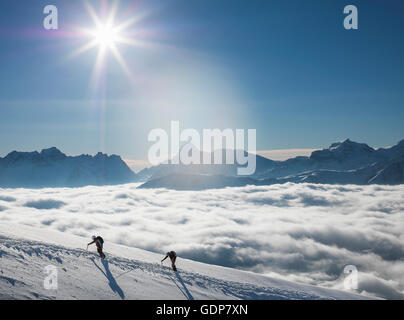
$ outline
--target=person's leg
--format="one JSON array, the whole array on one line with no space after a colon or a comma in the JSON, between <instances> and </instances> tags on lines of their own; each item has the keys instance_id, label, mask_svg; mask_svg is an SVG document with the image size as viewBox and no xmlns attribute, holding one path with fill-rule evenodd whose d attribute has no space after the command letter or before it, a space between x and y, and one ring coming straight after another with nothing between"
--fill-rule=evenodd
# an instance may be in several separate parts
<instances>
[{"instance_id":1,"label":"person's leg","mask_svg":"<svg viewBox=\"0 0 404 320\"><path fill-rule=\"evenodd\" d=\"M102 252L102 248L100 246L99 248L98 246L97 251L102 259L105 258L105 254Z\"/></svg>"},{"instance_id":2,"label":"person's leg","mask_svg":"<svg viewBox=\"0 0 404 320\"><path fill-rule=\"evenodd\" d=\"M172 258L170 258L172 263L172 267L175 272L176 270L175 262L176 258L176 257Z\"/></svg>"}]
</instances>

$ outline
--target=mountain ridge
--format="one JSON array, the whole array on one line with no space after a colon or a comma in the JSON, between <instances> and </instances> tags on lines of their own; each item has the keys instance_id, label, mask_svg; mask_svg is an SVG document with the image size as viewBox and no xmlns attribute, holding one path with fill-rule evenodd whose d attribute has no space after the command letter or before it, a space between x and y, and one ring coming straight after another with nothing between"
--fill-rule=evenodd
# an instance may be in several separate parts
<instances>
[{"instance_id":1,"label":"mountain ridge","mask_svg":"<svg viewBox=\"0 0 404 320\"><path fill-rule=\"evenodd\" d=\"M95 155L83 154L76 156L68 156L55 147L47 148L40 151L26 152L12 151L3 158L0 157L0 187L7 188L81 187L88 185L110 185L137 182L144 182L141 188L156 188L160 187L184 190L201 190L207 188L219 188L251 184L258 185L263 185L292 182L296 183L353 184L404 184L404 171L403 167L404 149L404 139L399 141L396 145L386 148L373 148L365 143L359 143L347 139L333 143L327 148L315 151L309 156L301 156L281 161L277 161L256 155L256 172L250 176L237 176L238 164L162 164L141 170L137 175L129 168L119 155L109 155L99 152ZM221 149L223 160L229 150ZM249 154L244 150L244 156Z\"/></svg>"},{"instance_id":2,"label":"mountain ridge","mask_svg":"<svg viewBox=\"0 0 404 320\"><path fill-rule=\"evenodd\" d=\"M347 139L340 142L333 143L327 148L315 151L309 156L301 156L281 161L275 161L257 156L257 166L256 171L253 175L246 177L240 177L235 174L237 165L216 165L213 169L206 165L193 165L185 167L180 165L168 165L152 167L139 172L139 177L144 178L144 173L148 174L146 181L141 188L156 188L161 187L182 190L201 190L207 188L215 188L237 186L250 184L255 185L263 185L292 182L297 183L350 184L404 184L404 171L402 162L404 157L404 140L400 140L397 144L391 147L375 149L364 143L360 143ZM189 181L194 181L195 185L191 186ZM220 166L226 169L221 171Z\"/></svg>"},{"instance_id":3,"label":"mountain ridge","mask_svg":"<svg viewBox=\"0 0 404 320\"><path fill-rule=\"evenodd\" d=\"M55 147L51 147L40 151L26 152L13 151L9 153L3 158L0 157L0 187L21 187L32 188L55 187L80 187L88 185L105 185L118 184L132 182L136 181L136 175L126 164L119 155L109 155L99 152L93 156L87 154L83 154L76 156L68 156Z\"/></svg>"}]
</instances>

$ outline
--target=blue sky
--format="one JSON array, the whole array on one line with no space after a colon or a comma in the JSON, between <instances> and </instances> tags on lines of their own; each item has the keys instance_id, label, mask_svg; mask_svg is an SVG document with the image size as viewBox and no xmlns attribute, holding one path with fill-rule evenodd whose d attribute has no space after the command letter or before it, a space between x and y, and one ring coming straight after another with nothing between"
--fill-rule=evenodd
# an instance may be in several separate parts
<instances>
[{"instance_id":1,"label":"blue sky","mask_svg":"<svg viewBox=\"0 0 404 320\"><path fill-rule=\"evenodd\" d=\"M94 153L100 151L119 154L128 159L146 159L148 147L147 135L152 128L169 128L170 120L179 120L182 128L257 128L257 146L259 150L327 147L333 142L348 138L375 146L391 145L404 138L404 69L403 20L404 4L401 0L348 1L256 0L247 2L235 0L166 0L120 1L116 17L118 23L133 17L140 17L127 31L129 36L146 44L138 46L116 45L131 74L131 80L108 51L96 86L91 80L98 49L94 48L72 58L72 52L92 40L75 35L76 27L93 28L93 23L82 1L2 0L0 14L0 136L0 156L14 150L29 151L56 146L67 154ZM43 30L43 9L46 4L55 4L59 12L59 28L56 32ZM346 4L355 4L359 11L359 30L346 31L343 27L343 9ZM100 1L91 1L98 13Z\"/></svg>"}]
</instances>

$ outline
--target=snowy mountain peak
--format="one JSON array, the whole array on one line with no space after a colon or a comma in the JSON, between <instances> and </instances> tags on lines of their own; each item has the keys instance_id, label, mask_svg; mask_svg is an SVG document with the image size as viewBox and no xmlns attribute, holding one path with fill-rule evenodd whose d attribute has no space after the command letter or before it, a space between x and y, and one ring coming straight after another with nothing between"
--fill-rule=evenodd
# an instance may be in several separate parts
<instances>
[{"instance_id":1,"label":"snowy mountain peak","mask_svg":"<svg viewBox=\"0 0 404 320\"><path fill-rule=\"evenodd\" d=\"M327 149L333 152L340 151L351 151L355 152L357 151L361 152L363 151L370 152L375 151L375 150L364 143L358 143L353 141L348 138L348 139L345 140L341 142L334 143Z\"/></svg>"},{"instance_id":2,"label":"snowy mountain peak","mask_svg":"<svg viewBox=\"0 0 404 320\"><path fill-rule=\"evenodd\" d=\"M40 153L43 156L47 158L49 158L53 160L63 159L67 157L67 156L58 149L56 147L52 147L47 149L42 149Z\"/></svg>"},{"instance_id":3,"label":"snowy mountain peak","mask_svg":"<svg viewBox=\"0 0 404 320\"><path fill-rule=\"evenodd\" d=\"M97 159L102 158L108 158L107 154L101 153L103 152L99 152L93 157Z\"/></svg>"},{"instance_id":4,"label":"snowy mountain peak","mask_svg":"<svg viewBox=\"0 0 404 320\"><path fill-rule=\"evenodd\" d=\"M32 152L26 152L12 151L4 157L4 159L10 162L18 161L19 160L25 158L32 158L37 156L40 154L36 151Z\"/></svg>"},{"instance_id":5,"label":"snowy mountain peak","mask_svg":"<svg viewBox=\"0 0 404 320\"><path fill-rule=\"evenodd\" d=\"M310 159L316 161L329 161L329 160L346 162L347 161L358 161L361 159L366 158L371 154L377 151L364 143L359 143L346 139L345 141L333 143L328 149L324 149L315 151L311 154Z\"/></svg>"},{"instance_id":6,"label":"snowy mountain peak","mask_svg":"<svg viewBox=\"0 0 404 320\"><path fill-rule=\"evenodd\" d=\"M89 185L106 185L121 184L136 181L136 176L119 156L115 155L109 156L100 152L93 156L88 155L74 156L68 156L55 147L51 147L40 152L20 152L14 151L10 153L4 158L0 158L0 187L24 187L31 188L54 187L77 187Z\"/></svg>"},{"instance_id":7,"label":"snowy mountain peak","mask_svg":"<svg viewBox=\"0 0 404 320\"><path fill-rule=\"evenodd\" d=\"M397 144L397 146L404 147L404 139L400 140Z\"/></svg>"}]
</instances>

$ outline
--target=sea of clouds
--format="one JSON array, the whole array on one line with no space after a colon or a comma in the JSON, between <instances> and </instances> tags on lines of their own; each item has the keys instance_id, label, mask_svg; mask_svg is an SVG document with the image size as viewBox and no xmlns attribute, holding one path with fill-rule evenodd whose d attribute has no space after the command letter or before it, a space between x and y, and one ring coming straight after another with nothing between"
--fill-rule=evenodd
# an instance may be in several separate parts
<instances>
[{"instance_id":1,"label":"sea of clouds","mask_svg":"<svg viewBox=\"0 0 404 320\"><path fill-rule=\"evenodd\" d=\"M163 189L137 189L137 183L116 186L48 189L0 189L0 221L8 221L38 227L54 229L90 238L92 234L103 236L107 253L109 241L162 253L174 249L180 256L208 263L248 270L287 280L343 289L344 265L355 265L359 272L359 292L389 299L404 299L404 186L355 186L300 184L261 186L252 186L201 191L175 191Z\"/></svg>"}]
</instances>

